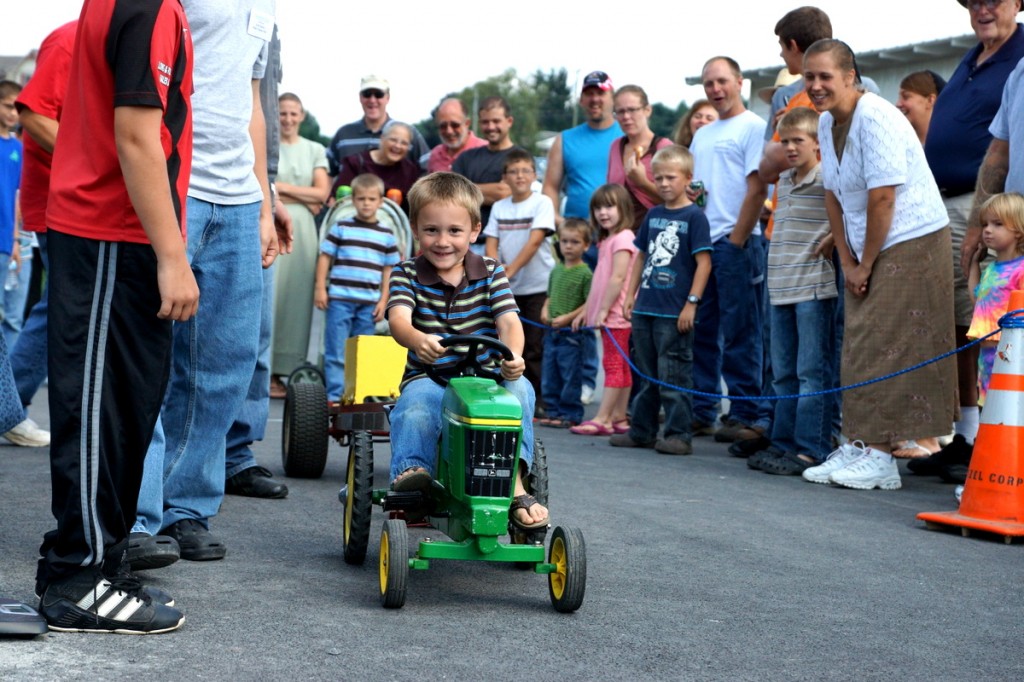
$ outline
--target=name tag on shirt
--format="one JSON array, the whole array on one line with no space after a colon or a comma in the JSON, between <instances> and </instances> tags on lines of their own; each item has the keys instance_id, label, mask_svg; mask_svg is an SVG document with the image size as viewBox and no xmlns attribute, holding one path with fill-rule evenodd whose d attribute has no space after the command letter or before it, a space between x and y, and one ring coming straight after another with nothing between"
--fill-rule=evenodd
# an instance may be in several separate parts
<instances>
[{"instance_id":1,"label":"name tag on shirt","mask_svg":"<svg viewBox=\"0 0 1024 682\"><path fill-rule=\"evenodd\" d=\"M250 13L247 31L250 35L265 41L271 41L275 21L273 16L264 12L255 9L251 9Z\"/></svg>"}]
</instances>

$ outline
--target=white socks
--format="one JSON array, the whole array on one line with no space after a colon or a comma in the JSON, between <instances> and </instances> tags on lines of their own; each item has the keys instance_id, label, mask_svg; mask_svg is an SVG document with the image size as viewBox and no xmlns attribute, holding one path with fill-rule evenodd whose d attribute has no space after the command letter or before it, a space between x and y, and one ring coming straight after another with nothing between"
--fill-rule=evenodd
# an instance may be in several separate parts
<instances>
[{"instance_id":1,"label":"white socks","mask_svg":"<svg viewBox=\"0 0 1024 682\"><path fill-rule=\"evenodd\" d=\"M954 422L954 429L955 433L964 437L968 444L973 444L979 428L979 420L980 410L977 406L971 407L960 406L961 420Z\"/></svg>"}]
</instances>

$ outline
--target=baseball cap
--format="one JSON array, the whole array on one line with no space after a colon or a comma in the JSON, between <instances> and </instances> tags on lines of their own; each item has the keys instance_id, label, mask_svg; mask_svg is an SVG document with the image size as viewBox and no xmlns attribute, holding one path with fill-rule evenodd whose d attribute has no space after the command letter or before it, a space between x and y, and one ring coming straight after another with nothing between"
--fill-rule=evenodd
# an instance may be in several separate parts
<instances>
[{"instance_id":1,"label":"baseball cap","mask_svg":"<svg viewBox=\"0 0 1024 682\"><path fill-rule=\"evenodd\" d=\"M367 75L362 78L359 91L362 92L369 89L378 89L389 93L389 84L387 80L377 75Z\"/></svg>"},{"instance_id":2,"label":"baseball cap","mask_svg":"<svg viewBox=\"0 0 1024 682\"><path fill-rule=\"evenodd\" d=\"M595 71L590 73L584 78L581 91L585 90L590 87L596 87L603 91L609 91L613 90L613 85L610 77L605 72L599 71Z\"/></svg>"},{"instance_id":3,"label":"baseball cap","mask_svg":"<svg viewBox=\"0 0 1024 682\"><path fill-rule=\"evenodd\" d=\"M800 75L795 75L789 72L787 68L783 67L777 75L775 82L773 86L760 88L757 92L757 96L764 102L770 104L774 93L780 88L789 85L803 77Z\"/></svg>"}]
</instances>

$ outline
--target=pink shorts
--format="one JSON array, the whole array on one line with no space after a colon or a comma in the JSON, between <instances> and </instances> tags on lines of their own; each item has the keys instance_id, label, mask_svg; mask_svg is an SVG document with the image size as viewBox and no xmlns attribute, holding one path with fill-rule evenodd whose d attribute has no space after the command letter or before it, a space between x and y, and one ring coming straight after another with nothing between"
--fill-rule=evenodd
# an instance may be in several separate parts
<instances>
[{"instance_id":1,"label":"pink shorts","mask_svg":"<svg viewBox=\"0 0 1024 682\"><path fill-rule=\"evenodd\" d=\"M603 366L605 374L604 386L608 388L627 388L632 386L632 379L630 367L621 353L629 353L629 341L631 333L631 328L607 328L602 331L603 353ZM618 345L618 349L612 342L608 335L609 331Z\"/></svg>"}]
</instances>

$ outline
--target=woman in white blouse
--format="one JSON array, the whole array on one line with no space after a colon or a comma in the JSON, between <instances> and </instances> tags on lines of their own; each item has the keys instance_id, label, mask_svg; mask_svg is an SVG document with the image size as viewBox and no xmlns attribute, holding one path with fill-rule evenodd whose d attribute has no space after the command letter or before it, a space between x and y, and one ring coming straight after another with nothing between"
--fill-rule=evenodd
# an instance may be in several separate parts
<instances>
[{"instance_id":1,"label":"woman in white blouse","mask_svg":"<svg viewBox=\"0 0 1024 682\"><path fill-rule=\"evenodd\" d=\"M844 386L891 374L954 348L951 246L947 214L916 134L908 121L892 104L862 89L853 51L844 42L829 39L815 42L804 54L804 84L815 108L822 113L818 131L828 214L845 281L845 324L841 378ZM835 451L824 464L805 470L804 479L862 489L897 489L902 485L891 445L949 430L957 406L955 361L952 357L898 377L844 393L842 433L852 440Z\"/></svg>"}]
</instances>

